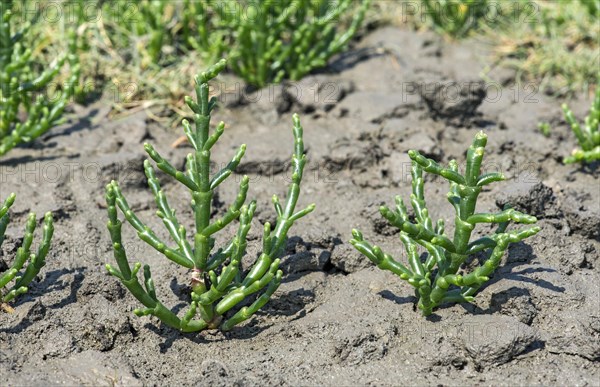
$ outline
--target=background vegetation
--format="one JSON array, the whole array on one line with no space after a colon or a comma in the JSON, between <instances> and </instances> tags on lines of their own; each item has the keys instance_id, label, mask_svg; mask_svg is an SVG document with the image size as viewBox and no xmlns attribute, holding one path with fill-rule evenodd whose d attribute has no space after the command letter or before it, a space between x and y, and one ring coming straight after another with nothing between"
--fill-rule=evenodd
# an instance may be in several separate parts
<instances>
[{"instance_id":1,"label":"background vegetation","mask_svg":"<svg viewBox=\"0 0 600 387\"><path fill-rule=\"evenodd\" d=\"M202 0L167 1L87 0L42 2L31 0L14 2L13 11L20 23L33 23L25 39L38 63L49 63L68 48L68 30L77 29L82 74L77 99L81 102L103 95L112 102L114 115L153 107L151 116L158 120L185 114L181 101L188 91L188 81L197 71L224 55L229 57L230 69L250 85L259 86L288 79L294 80L323 66L366 30L382 24L400 25L421 30L434 30L449 40L472 39L490 44L490 68L501 66L516 70L516 82L534 82L546 93L557 96L568 96L580 91L591 92L596 83L600 64L600 9L596 0L555 1L537 0L494 1L490 0L425 0L421 1L343 0L230 1ZM236 75L225 74L225 81ZM65 81L70 74L65 73L61 75Z\"/></svg>"}]
</instances>

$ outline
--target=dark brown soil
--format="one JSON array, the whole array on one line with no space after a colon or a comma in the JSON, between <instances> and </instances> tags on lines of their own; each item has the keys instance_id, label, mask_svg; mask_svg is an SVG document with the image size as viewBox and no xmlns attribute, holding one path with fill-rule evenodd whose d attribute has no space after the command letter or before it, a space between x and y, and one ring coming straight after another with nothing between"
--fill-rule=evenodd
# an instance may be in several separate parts
<instances>
[{"instance_id":1,"label":"dark brown soil","mask_svg":"<svg viewBox=\"0 0 600 387\"><path fill-rule=\"evenodd\" d=\"M0 385L303 385L600 385L600 186L597 167L563 166L561 159L575 146L575 139L561 116L560 103L532 89L511 86L515 74L495 68L491 73L496 83L481 81L486 58L477 42L448 43L435 36L384 27L365 37L358 47L334 61L327 73L313 75L283 90L274 87L246 97L228 95L215 118L227 122L227 130L215 153L218 164L227 160L241 142L248 145L248 153L238 171L252 176L250 195L260 203L252 233L257 236L263 222L274 219L270 198L273 193L285 195L287 164L292 148L291 113L301 113L309 159L300 205L317 202L317 210L293 228L283 263L286 274L283 284L266 307L248 322L225 334L218 332L183 334L161 325L155 318L138 318L131 313L139 305L103 267L113 259L105 223L104 184L117 178L135 211L165 237L142 171L143 141L152 142L161 153L179 165L190 148L169 148L180 133L154 123L143 112L117 120L107 119L108 99L85 108L76 107L77 121L53 130L29 148L16 149L0 162L2 199L14 190L18 196L0 260L14 256L28 211L55 213L56 237L45 269L12 314L0 313ZM395 194L410 195L408 149L416 149L444 163L453 158L464 163L464 151L479 129L489 134L486 167L512 177L483 193L477 209L494 211L507 202L538 217L541 233L510 248L500 269L472 304L443 307L427 320L414 308L413 288L393 275L376 268L347 243L352 228L360 228L367 238L400 258L403 249L393 229L380 219L376 208L382 203L392 203ZM188 274L137 240L130 226L123 232L131 258L151 265L160 298L172 308L183 308ZM446 201L447 184L439 179L428 179L426 193L431 214L451 221L453 208ZM190 224L189 198L183 188L164 177L164 188L183 223ZM232 180L219 191L219 211L224 211L238 189ZM584 117L591 101L583 95L571 104L577 117ZM551 137L542 136L536 126L541 120L552 123ZM247 258L254 258L259 240L254 237Z\"/></svg>"}]
</instances>

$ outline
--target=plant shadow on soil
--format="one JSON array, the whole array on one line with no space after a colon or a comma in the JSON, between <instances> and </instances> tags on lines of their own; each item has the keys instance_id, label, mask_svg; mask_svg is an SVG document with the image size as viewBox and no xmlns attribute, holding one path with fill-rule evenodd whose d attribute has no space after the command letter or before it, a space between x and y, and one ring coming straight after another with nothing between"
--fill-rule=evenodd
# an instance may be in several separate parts
<instances>
[{"instance_id":1,"label":"plant shadow on soil","mask_svg":"<svg viewBox=\"0 0 600 387\"><path fill-rule=\"evenodd\" d=\"M284 293L277 293L264 308L259 311L243 325L237 326L228 332L211 332L198 336L198 332L188 333L179 332L163 324L159 326L149 323L143 326L164 339L159 345L161 353L167 353L174 343L179 340L191 341L196 344L202 344L226 341L233 339L249 340L254 338L274 325L258 321L253 317L268 316L278 317L277 316L293 317L287 321L293 321L306 316L306 306L316 298L315 292L302 288ZM181 302L173 307L172 311L177 314L188 305L190 286L179 284L174 277L170 283L170 288ZM285 278L283 282L289 282L300 279L306 273L300 272ZM238 305L241 307L250 305L256 299L257 294Z\"/></svg>"},{"instance_id":2,"label":"plant shadow on soil","mask_svg":"<svg viewBox=\"0 0 600 387\"><path fill-rule=\"evenodd\" d=\"M408 304L415 304L419 301L418 300L416 296L399 296L388 290L384 290L377 293L381 296L386 299L394 302L399 305Z\"/></svg>"},{"instance_id":3,"label":"plant shadow on soil","mask_svg":"<svg viewBox=\"0 0 600 387\"><path fill-rule=\"evenodd\" d=\"M577 169L572 172L574 173L581 173L586 174L592 176L596 175L600 170L600 160L586 164L584 163L576 164Z\"/></svg>"},{"instance_id":4,"label":"plant shadow on soil","mask_svg":"<svg viewBox=\"0 0 600 387\"><path fill-rule=\"evenodd\" d=\"M44 306L42 311L38 314L45 315L45 309L60 309L70 304L77 302L77 292L83 284L85 267L77 267L79 268L54 270L46 273L44 280L38 283L32 283L29 288L29 292L24 297L18 298L14 306L15 309L22 305L32 301L36 302L37 298L44 294L48 294L70 288L69 294L51 305ZM16 334L22 332L34 323L37 320L29 318L23 318L16 326L5 328L0 328L0 332ZM60 278L69 274L74 274L72 282L65 282Z\"/></svg>"},{"instance_id":5,"label":"plant shadow on soil","mask_svg":"<svg viewBox=\"0 0 600 387\"><path fill-rule=\"evenodd\" d=\"M540 287L556 292L564 293L566 288L557 286L548 281L540 279L535 280L527 277L526 274L546 272L554 273L556 270L550 268L540 267L531 267L518 271L512 270L523 265L528 265L538 258L533 252L532 247L523 242L519 242L508 249L508 261L513 263L504 266L494 274L494 276L479 289L475 296L486 288L502 280L512 280L516 282L528 283ZM399 296L388 290L384 290L377 293L382 297L399 305L408 304L413 304L413 311L416 311L416 305L418 301L417 296ZM483 309L472 303L462 303L460 304L467 312L477 314L495 314L503 304L510 300L506 299L500 302L497 302L495 307L490 307ZM531 291L524 287L511 287L507 292L514 297L524 296L531 297ZM426 318L430 321L440 321L442 318L434 313ZM453 308L454 304L441 304L437 309ZM525 260L518 258L523 256L529 257Z\"/></svg>"},{"instance_id":6,"label":"plant shadow on soil","mask_svg":"<svg viewBox=\"0 0 600 387\"><path fill-rule=\"evenodd\" d=\"M351 69L360 63L366 60L375 58L379 57L383 57L387 55L381 48L373 47L367 47L339 54L340 55L329 64L329 69L334 70L338 72Z\"/></svg>"},{"instance_id":7,"label":"plant shadow on soil","mask_svg":"<svg viewBox=\"0 0 600 387\"><path fill-rule=\"evenodd\" d=\"M49 161L53 161L62 158L62 156L42 156L34 157L27 155L28 156L12 157L14 158L8 157L0 161L0 167L17 167L20 165L33 162L37 162L39 163ZM68 158L75 159L79 157L78 154L74 154Z\"/></svg>"},{"instance_id":8,"label":"plant shadow on soil","mask_svg":"<svg viewBox=\"0 0 600 387\"><path fill-rule=\"evenodd\" d=\"M176 341L181 341L179 340L187 341L196 345L207 344L213 342L221 342L228 339L224 337L219 337L212 340L208 340L202 335L200 335L196 332L188 333L184 333L171 328L163 324L157 326L152 323L148 323L144 325L144 327L155 334L163 340L163 341L158 344L160 353L164 354L168 352Z\"/></svg>"},{"instance_id":9,"label":"plant shadow on soil","mask_svg":"<svg viewBox=\"0 0 600 387\"><path fill-rule=\"evenodd\" d=\"M68 136L81 131L89 129L94 126L93 122L95 116L101 113L99 109L92 109L89 113L89 115L84 117L77 117L75 121L65 126L62 130L58 131L53 131L45 136L44 140L47 141L54 138L64 136ZM57 146L57 142L48 142L44 144L44 147L48 147L52 148Z\"/></svg>"},{"instance_id":10,"label":"plant shadow on soil","mask_svg":"<svg viewBox=\"0 0 600 387\"><path fill-rule=\"evenodd\" d=\"M47 274L42 282L35 287L42 289L45 292L49 292L62 290L70 286L70 291L68 295L62 299L48 306L51 309L59 309L77 301L77 293L83 283L85 268L81 267L77 267L79 268L56 270L52 271ZM59 278L68 274L74 274L73 281L69 284L68 282L64 282Z\"/></svg>"},{"instance_id":11,"label":"plant shadow on soil","mask_svg":"<svg viewBox=\"0 0 600 387\"><path fill-rule=\"evenodd\" d=\"M43 148L47 150L58 147L60 143L49 140L60 137L68 136L74 133L89 129L94 126L94 117L103 113L98 109L91 109L86 116L72 118L75 120L65 125L61 125L62 130L54 130L42 136ZM57 160L61 158L76 159L80 157L79 152L67 155L40 156L36 157L28 155L16 157L6 157L0 160L0 166L5 166L16 167L31 162L40 162ZM27 144L20 144L16 148L39 148L42 146L40 142L35 142Z\"/></svg>"},{"instance_id":12,"label":"plant shadow on soil","mask_svg":"<svg viewBox=\"0 0 600 387\"><path fill-rule=\"evenodd\" d=\"M555 285L548 281L541 279L532 279L526 276L526 274L539 273L556 273L556 270L548 267L529 267L519 271L514 271L515 268L525 265L530 265L532 261L536 261L538 258L533 252L533 248L524 242L520 242L509 247L507 257L507 264L502 267L494 275L478 292L478 293L495 284L501 281L509 280L529 284L549 290L553 292L564 293L566 289L563 287ZM494 314L500 309L502 305L511 299L510 298L497 302L494 307L490 307L483 309L472 303L461 303L460 306L464 308L467 312L477 314ZM513 298L521 296L531 297L531 291L525 287L511 287L505 292ZM444 307L450 307L453 305L445 305ZM524 255L527 259L521 259Z\"/></svg>"},{"instance_id":13,"label":"plant shadow on soil","mask_svg":"<svg viewBox=\"0 0 600 387\"><path fill-rule=\"evenodd\" d=\"M274 324L263 324L256 326L254 320L242 327L234 327L230 332L224 332L216 331L214 332L206 331L202 334L198 334L198 332L184 333L171 328L163 324L157 325L150 323L144 325L145 328L151 331L163 340L159 345L160 353L164 354L169 352L175 342L182 341L186 341L198 345L205 345L226 342L232 339L248 340L254 338L262 332L272 327ZM261 313L256 314L261 316Z\"/></svg>"}]
</instances>

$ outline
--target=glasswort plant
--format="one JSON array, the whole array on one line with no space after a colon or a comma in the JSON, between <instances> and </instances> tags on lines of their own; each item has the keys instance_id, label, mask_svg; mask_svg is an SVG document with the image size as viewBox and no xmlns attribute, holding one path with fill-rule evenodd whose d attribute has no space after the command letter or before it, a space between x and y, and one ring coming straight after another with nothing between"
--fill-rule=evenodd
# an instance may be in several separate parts
<instances>
[{"instance_id":1,"label":"glasswort plant","mask_svg":"<svg viewBox=\"0 0 600 387\"><path fill-rule=\"evenodd\" d=\"M75 34L71 32L69 49L69 53L59 58L54 64L50 65L40 74L35 73L35 65L31 57L32 53L22 41L31 26L27 23L20 31L13 31L11 6L12 1L2 3L0 18L0 157L19 144L32 141L59 123L65 107L72 94L79 77L79 66L76 54L76 45ZM68 59L71 72L67 87L63 90L58 98L51 99L41 95L34 99L32 94L40 91L49 86Z\"/></svg>"},{"instance_id":2,"label":"glasswort plant","mask_svg":"<svg viewBox=\"0 0 600 387\"><path fill-rule=\"evenodd\" d=\"M456 160L450 161L448 168L444 168L433 160L426 158L414 150L408 152L412 165L412 187L411 202L415 215L414 222L409 216L404 202L400 197L396 197L396 211L382 205L380 212L389 222L400 230L400 238L408 255L409 267L402 264L376 246L371 245L358 230L353 230L353 238L350 242L358 250L382 269L391 271L416 288L418 306L425 316L430 315L435 307L448 302L470 302L477 291L489 278L497 268L510 243L518 242L537 233L541 229L536 226L514 231L506 231L511 220L517 223L532 224L536 222L536 218L508 208L501 212L492 214L475 212L477 199L484 186L505 179L501 173L481 174L481 166L487 139L483 132L479 132L467 152L466 174L460 175ZM444 232L444 222L441 218L434 226L425 203L423 171L443 177L450 182L449 201L456 211L454 236L451 240ZM494 234L471 241L471 234L478 223L495 223L499 226ZM484 251L488 258L474 270L468 273L458 274L469 257ZM418 246L425 248L428 252L422 260L419 254Z\"/></svg>"},{"instance_id":3,"label":"glasswort plant","mask_svg":"<svg viewBox=\"0 0 600 387\"><path fill-rule=\"evenodd\" d=\"M570 126L578 141L581 149L575 149L570 157L566 157L563 161L567 164L578 162L583 162L590 163L596 160L600 160L600 133L599 129L600 123L600 86L597 84L596 89L595 97L591 107L589 115L585 118L584 127L582 128L575 118L572 112L566 104L562 105L565 119Z\"/></svg>"},{"instance_id":4,"label":"glasswort plant","mask_svg":"<svg viewBox=\"0 0 600 387\"><path fill-rule=\"evenodd\" d=\"M343 50L355 34L362 23L371 0L360 0L361 6L356 10L347 31L339 31L339 19L353 6L354 0L265 0L258 2L201 0L188 2L186 20L195 20L197 26L193 33L188 33L188 43L195 49L217 58L227 54L232 70L254 86L262 87L271 82L278 83L285 79L298 80L314 69L325 66L330 58Z\"/></svg>"},{"instance_id":5,"label":"glasswort plant","mask_svg":"<svg viewBox=\"0 0 600 387\"><path fill-rule=\"evenodd\" d=\"M86 0L80 0L77 4L81 13L93 6L98 7L97 12L104 16L99 20L95 20L96 28L102 29L106 28L106 36L110 41L110 45L116 49L122 57L130 60L142 69L172 63L175 59L176 55L164 55L169 51L175 51L175 45L176 31L180 23L179 16L176 11L179 6L177 1L149 0L130 1L126 0L116 0L105 2L91 3Z\"/></svg>"},{"instance_id":6,"label":"glasswort plant","mask_svg":"<svg viewBox=\"0 0 600 387\"><path fill-rule=\"evenodd\" d=\"M0 275L0 309L11 313L13 308L9 306L9 302L13 301L16 297L27 292L27 287L38 274L41 269L45 264L45 259L48 253L50 247L54 229L52 213L45 213L42 242L36 254L31 252L31 247L36 226L36 215L32 212L28 218L25 229L25 233L21 247L18 248L15 259L9 269ZM7 227L10 221L8 212L15 200L16 196L13 192L6 200L0 208L0 248L4 240ZM13 285L8 288L9 283L14 280ZM21 271L27 262L25 270Z\"/></svg>"},{"instance_id":7,"label":"glasswort plant","mask_svg":"<svg viewBox=\"0 0 600 387\"><path fill-rule=\"evenodd\" d=\"M108 272L117 277L146 308L133 311L137 316L154 315L167 325L186 332L214 329L228 330L249 318L265 304L280 284L283 274L279 267L279 256L283 253L288 232L295 222L314 210L314 204L301 211L295 211L300 192L300 186L306 161L302 136L303 130L296 114L293 119L293 129L295 144L292 160L293 175L286 202L283 206L275 195L273 201L277 215L277 223L273 229L268 222L264 227L262 252L249 271L243 277L240 265L246 249L247 237L256 207L255 201L245 206L249 180L247 176L242 177L238 196L222 218L211 221L211 208L215 189L231 175L243 157L246 148L243 144L229 164L219 172L210 177L211 150L224 131L224 122L219 123L211 135L209 131L211 113L217 103L214 97L209 100L209 81L217 76L225 67L226 61L222 60L195 78L197 102L186 96L185 102L194 113L195 130L187 120L183 121L184 133L195 151L187 156L186 172L181 172L160 156L151 145L145 143L145 149L158 168L184 185L191 193L195 224L192 242L188 241L186 228L179 223L162 190L152 165L148 159L144 164L144 169L158 208L157 213L177 246L171 248L134 214L116 182L112 182L105 188L109 219L108 225L118 268L107 265ZM177 264L191 270L191 299L189 308L181 318L162 304L157 295L149 266L145 265L143 271L144 279L142 288L137 276L142 264L136 263L131 268L121 238L121 222L116 215L118 206L127 220L136 230L139 238ZM229 244L213 253L215 241L214 235L236 219L240 219L237 232ZM226 316L227 312L249 297L266 288L253 303L238 310L235 314Z\"/></svg>"}]
</instances>

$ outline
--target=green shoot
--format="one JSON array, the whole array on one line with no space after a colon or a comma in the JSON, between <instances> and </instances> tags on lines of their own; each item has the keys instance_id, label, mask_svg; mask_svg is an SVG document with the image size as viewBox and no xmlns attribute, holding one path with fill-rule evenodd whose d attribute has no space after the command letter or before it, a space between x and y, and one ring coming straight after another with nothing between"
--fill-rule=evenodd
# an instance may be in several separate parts
<instances>
[{"instance_id":1,"label":"green shoot","mask_svg":"<svg viewBox=\"0 0 600 387\"><path fill-rule=\"evenodd\" d=\"M479 132L467 152L466 173L459 174L458 165L453 159L447 168L413 150L409 151L412 165L412 188L411 203L416 217L412 221L401 197L396 197L396 210L383 205L380 210L383 217L400 230L400 239L407 253L409 266L402 264L376 246L371 245L358 230L353 230L352 245L380 268L395 273L415 288L419 308L425 316L430 315L435 307L445 303L470 302L475 294L485 283L498 267L509 244L518 242L539 232L540 228L536 226L507 232L509 221L531 225L536 222L536 218L508 208L498 213L476 213L477 198L485 185L506 179L501 173L480 174L487 137L483 132ZM443 177L451 184L448 199L456 213L454 234L452 239L445 233L444 222L441 218L435 224L430 217L425 201L423 171ZM490 223L499 225L494 234L471 241L471 234L479 223ZM485 254L484 262L475 269L467 273L463 267L469 258L478 253ZM427 251L423 258L419 253L419 246Z\"/></svg>"},{"instance_id":2,"label":"green shoot","mask_svg":"<svg viewBox=\"0 0 600 387\"><path fill-rule=\"evenodd\" d=\"M300 186L306 161L304 153L303 131L297 114L293 118L293 130L295 142L292 164L293 172L286 203L282 204L277 196L272 197L277 215L277 223L274 228L268 223L263 226L263 251L247 273L242 273L241 262L245 254L247 237L256 208L256 203L245 204L249 182L247 175L241 179L239 195L220 219L211 220L213 193L234 171L244 155L247 146L242 145L226 168L210 176L211 151L223 133L225 125L221 121L210 134L211 113L217 104L214 97L209 100L209 81L216 77L227 65L224 59L195 77L197 101L187 96L185 102L194 113L195 128L187 120L183 121L184 132L194 151L187 156L186 171L179 171L166 160L149 144L145 144L145 150L161 171L175 179L189 190L195 226L188 241L188 231L178 220L161 188L150 160L143 163L149 186L155 197L159 217L168 231L175 245L171 247L160 239L155 232L134 214L116 182L112 182L105 188L109 219L108 226L111 236L117 267L106 265L108 272L119 279L146 308L133 311L138 316L153 315L169 326L185 332L191 332L212 329L228 330L249 318L267 303L280 284L283 274L279 267L288 232L295 222L314 210L314 204L296 213L295 209L300 193ZM117 207L124 214L126 221L137 231L138 237L176 264L190 269L191 296L189 308L182 316L178 316L159 301L149 265L143 267L143 285L139 282L138 273L142 268L142 263L129 264L121 236L122 223L117 216ZM228 244L215 250L215 234L237 219L239 223L236 234ZM234 310L239 303L260 292L250 305Z\"/></svg>"},{"instance_id":3,"label":"green shoot","mask_svg":"<svg viewBox=\"0 0 600 387\"><path fill-rule=\"evenodd\" d=\"M14 309L8 304L18 296L23 294L29 291L27 287L38 274L41 269L45 264L45 259L48 253L50 247L54 229L52 214L48 213L45 215L44 222L42 242L36 253L31 252L31 247L36 227L36 215L31 213L28 218L25 229L25 233L21 247L19 247L11 266L4 273L0 273L0 309L10 313ZM6 200L0 208L0 248L4 240L7 227L10 221L8 212L17 196L13 193Z\"/></svg>"},{"instance_id":4,"label":"green shoot","mask_svg":"<svg viewBox=\"0 0 600 387\"><path fill-rule=\"evenodd\" d=\"M550 137L551 132L551 128L549 123L545 122L541 123L538 123L538 127L541 133L546 137Z\"/></svg>"},{"instance_id":5,"label":"green shoot","mask_svg":"<svg viewBox=\"0 0 600 387\"><path fill-rule=\"evenodd\" d=\"M578 162L590 163L600 159L600 134L599 130L600 120L600 87L597 86L595 96L589 114L585 119L583 127L576 120L572 112L566 104L562 105L565 119L570 126L578 141L580 148L573 150L572 155L564 159L564 163L568 164Z\"/></svg>"},{"instance_id":6,"label":"green shoot","mask_svg":"<svg viewBox=\"0 0 600 387\"><path fill-rule=\"evenodd\" d=\"M68 101L71 97L79 78L79 66L76 54L76 47L75 34L71 32L70 37L69 52L57 59L55 63L47 66L45 70L40 73L36 73L31 51L22 39L28 32L31 26L27 23L21 30L15 31L12 21L11 1L2 3L0 21L0 157L20 144L30 142L61 122L61 116ZM49 98L43 94L44 89L49 87L67 60L70 65L71 74L66 86L57 98ZM34 93L42 93L34 98Z\"/></svg>"}]
</instances>

